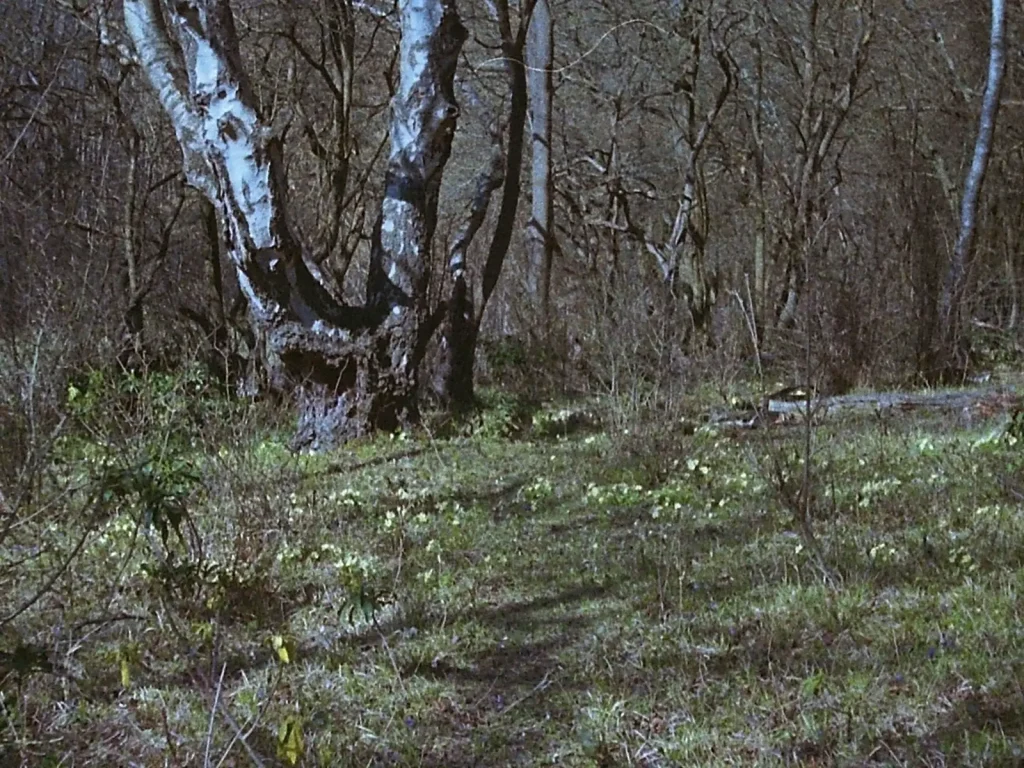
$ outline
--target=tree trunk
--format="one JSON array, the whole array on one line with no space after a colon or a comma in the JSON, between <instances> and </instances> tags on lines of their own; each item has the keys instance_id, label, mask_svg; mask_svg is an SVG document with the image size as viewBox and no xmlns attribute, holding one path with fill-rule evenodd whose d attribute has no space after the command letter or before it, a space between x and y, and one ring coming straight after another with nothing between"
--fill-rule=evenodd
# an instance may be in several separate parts
<instances>
[{"instance_id":1,"label":"tree trunk","mask_svg":"<svg viewBox=\"0 0 1024 768\"><path fill-rule=\"evenodd\" d=\"M221 231L214 206L204 198L199 205L208 248L206 256L208 271L207 276L211 298L208 311L185 304L179 307L179 312L197 326L204 333L204 358L208 373L226 393L234 392L241 396L255 396L258 392L257 381L258 371L255 365L255 337L243 320L239 323L239 318L245 307L244 295L239 294L229 314L225 293L224 277L221 262ZM245 339L248 358L242 351L242 339Z\"/></svg>"},{"instance_id":2,"label":"tree trunk","mask_svg":"<svg viewBox=\"0 0 1024 768\"><path fill-rule=\"evenodd\" d=\"M1005 10L1004 0L992 0L991 7L990 59L986 87L982 103L973 160L967 175L961 207L959 232L944 284L940 303L941 347L937 357L941 368L938 372L944 379L966 371L967 361L962 335L962 313L967 274L974 239L978 201L986 173L999 105L999 97L1005 65L1005 43L1004 32Z\"/></svg>"},{"instance_id":3,"label":"tree trunk","mask_svg":"<svg viewBox=\"0 0 1024 768\"><path fill-rule=\"evenodd\" d=\"M1008 300L1009 308L1004 326L1005 330L1010 331L1016 330L1019 314L1019 291L1016 262L1016 256L1018 251L1017 238L1009 225L1007 224L1004 247L1005 277L1009 294Z\"/></svg>"},{"instance_id":4,"label":"tree trunk","mask_svg":"<svg viewBox=\"0 0 1024 768\"><path fill-rule=\"evenodd\" d=\"M532 194L531 218L527 230L527 249L529 261L529 290L545 326L550 310L550 290L553 248L553 204L551 147L553 86L552 79L553 55L553 28L549 0L537 0L530 23L527 46L529 109L531 126L532 166L531 186Z\"/></svg>"},{"instance_id":5,"label":"tree trunk","mask_svg":"<svg viewBox=\"0 0 1024 768\"><path fill-rule=\"evenodd\" d=\"M268 126L261 118L240 55L231 9L227 0L185 0L168 9L166 19L157 0L124 0L125 22L148 77L174 127L182 151L187 178L215 204L225 233L225 243L256 323L265 334L269 354L280 359L283 372L299 403L300 417L294 447L321 450L376 429L393 429L415 421L421 325L425 308L427 256L435 228L438 192L456 124L457 109L452 88L458 54L466 36L453 0L400 0L400 83L392 105L391 146L384 199L374 232L364 307L346 306L327 290L312 259L299 242L288 220L281 136L284 126ZM176 45L170 41L168 27L175 31Z\"/></svg>"},{"instance_id":6,"label":"tree trunk","mask_svg":"<svg viewBox=\"0 0 1024 768\"><path fill-rule=\"evenodd\" d=\"M459 411L469 408L474 403L474 387L473 376L477 335L477 323L470 277L467 268L467 252L470 244L482 226L493 194L505 182L505 152L499 118L494 118L491 124L492 152L489 164L478 176L475 192L466 221L457 233L449 254L450 292L444 309L445 313L440 340L439 360L435 378L435 391L446 408Z\"/></svg>"},{"instance_id":7,"label":"tree trunk","mask_svg":"<svg viewBox=\"0 0 1024 768\"><path fill-rule=\"evenodd\" d=\"M767 326L768 288L768 275L766 257L768 218L764 179L766 150L763 132L763 96L764 80L763 49L757 39L756 26L752 36L755 56L753 103L750 116L751 134L751 155L754 179L755 211L753 258L754 285L752 295L747 297L751 305L750 312L754 327L754 351L758 358L758 365L760 371L760 351L765 341L765 331ZM757 21L752 17L752 25Z\"/></svg>"},{"instance_id":8,"label":"tree trunk","mask_svg":"<svg viewBox=\"0 0 1024 768\"><path fill-rule=\"evenodd\" d=\"M804 8L804 26L799 47L789 40L780 43L778 55L791 56L800 63L796 70L802 93L797 128L800 141L793 149L792 169L787 181L788 193L782 231L775 244L774 259L784 270L783 286L775 307L777 329L793 327L805 291L808 262L820 248L816 242L829 212L824 203L827 193L824 177L825 163L838 145L841 156L843 144L838 139L840 130L846 122L854 102L864 92L857 87L866 69L875 22L875 5L857 5L857 30L847 60L846 71L840 76L838 71L829 72L839 54L837 47L827 45L821 38L821 4L815 0ZM833 161L838 166L838 154ZM829 56L822 55L830 48Z\"/></svg>"},{"instance_id":9,"label":"tree trunk","mask_svg":"<svg viewBox=\"0 0 1024 768\"><path fill-rule=\"evenodd\" d=\"M353 148L351 142L351 124L355 62L354 58L355 24L350 0L336 0L325 4L328 21L327 25L329 46L331 57L328 68L335 98L332 131L332 150L325 165L329 180L327 186L329 202L322 241L322 252L318 256L318 263L331 256L338 243L342 228L341 223L347 195L350 165ZM346 249L336 273L336 279L342 279L351 261L351 251Z\"/></svg>"},{"instance_id":10,"label":"tree trunk","mask_svg":"<svg viewBox=\"0 0 1024 768\"><path fill-rule=\"evenodd\" d=\"M128 159L127 183L124 192L121 236L126 268L124 284L126 300L124 313L125 335L118 357L118 367L126 371L143 368L145 352L145 320L143 294L140 288L139 239L136 232L137 220L136 212L139 182L139 158L141 139L135 128L122 118L127 141Z\"/></svg>"},{"instance_id":11,"label":"tree trunk","mask_svg":"<svg viewBox=\"0 0 1024 768\"><path fill-rule=\"evenodd\" d=\"M442 402L457 410L471 406L474 400L473 373L479 328L487 305L500 277L513 234L521 190L521 172L527 104L527 82L523 53L533 5L529 1L522 6L519 28L513 35L508 0L497 0L495 4L502 43L502 51L509 82L508 150L502 155L500 128L492 123L493 152L489 166L481 173L467 223L460 232L452 248L449 268L453 280L441 342L441 357L437 379ZM465 252L482 223L493 192L502 185L502 198L481 280L480 305L475 310L466 271Z\"/></svg>"}]
</instances>

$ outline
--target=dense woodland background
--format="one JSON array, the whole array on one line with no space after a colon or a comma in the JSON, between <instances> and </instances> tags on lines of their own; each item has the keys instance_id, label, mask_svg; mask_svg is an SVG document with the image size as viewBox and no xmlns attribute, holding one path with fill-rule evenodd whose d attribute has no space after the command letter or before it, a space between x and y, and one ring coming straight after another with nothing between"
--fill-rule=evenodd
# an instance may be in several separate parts
<instances>
[{"instance_id":1,"label":"dense woodland background","mask_svg":"<svg viewBox=\"0 0 1024 768\"><path fill-rule=\"evenodd\" d=\"M1024 656L1024 404L1021 399L1024 146L1020 2L1008 9L1000 109L962 283L950 283L990 55L990 4L960 0L460 0L467 36L457 68L458 127L440 191L425 307L412 290L371 307L377 212L433 198L388 166L392 98L399 83L399 5L387 0L234 0L240 56L265 126L248 146L283 145L288 215L303 247L231 247L224 184L207 197L186 184L180 145L131 48L122 6L194 32L195 11L228 6L211 0L0 0L0 765L568 766L572 768L761 765L1021 766L1024 755L1021 661ZM419 372L400 381L425 407L379 409L423 418L363 419L343 450L298 450L304 412L331 426L330 398L387 377L352 376L340 342L311 364L300 354L288 373L329 370L284 384L235 266L252 259L289 324L367 351L361 371L406 368L424 327L435 331ZM455 295L468 297L476 379L454 364ZM451 119L445 95L423 103L442 116L419 158L443 158ZM291 288L317 271L334 297L293 309ZM973 379L970 390L867 394L830 402L812 397L858 389L935 389ZM535 110L551 82L550 175ZM424 242L431 205L421 205L399 243ZM344 319L352 308L378 325L352 343ZM207 150L241 123L227 121L202 134ZM554 60L543 67L544 16L550 8ZM197 50L168 32L170 60ZM445 81L443 54L417 83ZM438 19L454 0L416 6ZM458 50L458 24L449 25L446 54ZM231 40L214 22L204 42ZM470 290L459 294L462 256Z\"/></svg>"},{"instance_id":2,"label":"dense woodland background","mask_svg":"<svg viewBox=\"0 0 1024 768\"><path fill-rule=\"evenodd\" d=\"M602 2L554 2L553 258L547 307L527 261L524 239L530 214L530 126L524 156L523 192L508 259L483 321L477 372L512 385L620 393L647 386L668 404L697 379L755 374L770 362L783 378L809 378L827 390L919 380L930 371L939 296L957 231L960 195L974 144L988 55L988 6L958 2ZM1 8L0 305L4 343L20 377L26 370L59 401L69 375L90 366L174 366L197 356L232 389L256 355L233 270L222 256L213 209L184 185L174 134L128 54L118 4L9 1ZM292 219L325 271L356 301L382 182L389 100L395 82L396 18L391 5L331 0L333 16L318 2L238 2L233 5L243 53L266 121L284 126ZM1022 226L1019 59L1018 18L1010 11L1008 66L968 279L966 321L974 351L1017 349ZM470 34L459 65L460 124L444 181L430 292L436 304L445 294L447 254L508 118L508 83L494 3L466 1L459 8ZM338 72L337 33L327 23L340 9L350 21L351 68ZM486 223L468 253L469 273L478 284L494 227ZM673 260L677 277L666 281L665 260ZM7 399L23 388L8 381Z\"/></svg>"}]
</instances>

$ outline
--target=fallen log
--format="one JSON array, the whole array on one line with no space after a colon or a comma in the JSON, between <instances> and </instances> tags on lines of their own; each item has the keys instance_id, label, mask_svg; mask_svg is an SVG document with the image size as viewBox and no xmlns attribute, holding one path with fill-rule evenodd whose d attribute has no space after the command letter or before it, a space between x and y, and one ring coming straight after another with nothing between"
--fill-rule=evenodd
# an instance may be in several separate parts
<instances>
[{"instance_id":1,"label":"fallen log","mask_svg":"<svg viewBox=\"0 0 1024 768\"><path fill-rule=\"evenodd\" d=\"M709 423L720 428L752 429L809 417L816 421L845 412L877 413L881 414L922 410L933 411L960 411L969 425L976 417L982 419L1021 408L1024 400L1015 390L1008 388L973 388L969 389L922 393L892 392L866 393L831 396L792 397L792 389L770 395L763 400L761 406L710 414Z\"/></svg>"}]
</instances>

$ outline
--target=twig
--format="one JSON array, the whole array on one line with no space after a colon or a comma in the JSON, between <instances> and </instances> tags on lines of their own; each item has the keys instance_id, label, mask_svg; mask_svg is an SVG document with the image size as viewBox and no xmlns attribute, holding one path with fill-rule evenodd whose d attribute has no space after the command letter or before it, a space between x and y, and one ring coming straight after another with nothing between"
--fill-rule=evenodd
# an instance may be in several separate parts
<instances>
[{"instance_id":1,"label":"twig","mask_svg":"<svg viewBox=\"0 0 1024 768\"><path fill-rule=\"evenodd\" d=\"M87 529L65 560L38 590L35 594L9 615L0 619L0 627L4 626L18 617L27 610L46 594L47 594L56 582L63 574L78 555L92 531Z\"/></svg>"},{"instance_id":2,"label":"twig","mask_svg":"<svg viewBox=\"0 0 1024 768\"><path fill-rule=\"evenodd\" d=\"M278 688L283 676L283 671L279 670L263 701L251 722L244 731L227 709L223 701L219 702L218 707L221 715L234 732L234 736L225 749L215 768L219 768L223 765L234 746L235 742L240 742L254 764L258 768L263 768L266 764L256 753L248 742L249 736L255 731Z\"/></svg>"},{"instance_id":3,"label":"twig","mask_svg":"<svg viewBox=\"0 0 1024 768\"><path fill-rule=\"evenodd\" d=\"M541 681L538 682L531 691L523 695L501 710L501 715L505 715L513 709L539 692L544 690L550 687L551 683L550 679L551 675L551 671L547 671L544 675Z\"/></svg>"},{"instance_id":4,"label":"twig","mask_svg":"<svg viewBox=\"0 0 1024 768\"><path fill-rule=\"evenodd\" d=\"M162 725L168 749L175 764L180 762L178 756L174 735L171 729L168 714L168 708L162 692L157 692L161 703Z\"/></svg>"},{"instance_id":5,"label":"twig","mask_svg":"<svg viewBox=\"0 0 1024 768\"><path fill-rule=\"evenodd\" d=\"M254 764L258 768L265 768L265 763L254 751L248 742L248 737L255 729L260 719L261 711L257 716L247 731L245 733L235 720L226 709L222 701L219 705L220 714L232 729L235 734L215 768L219 768L223 764L235 743L240 742Z\"/></svg>"},{"instance_id":6,"label":"twig","mask_svg":"<svg viewBox=\"0 0 1024 768\"><path fill-rule=\"evenodd\" d=\"M220 700L220 696L226 671L226 662L222 666L215 692L213 705L211 709L208 727L208 731L205 748L204 761L204 766L209 766L210 762L210 752L212 744L215 719Z\"/></svg>"},{"instance_id":7,"label":"twig","mask_svg":"<svg viewBox=\"0 0 1024 768\"><path fill-rule=\"evenodd\" d=\"M399 686L407 699L409 694L391 648L387 641L385 634L379 624L375 615L373 617L373 624L379 635L390 662L398 680Z\"/></svg>"}]
</instances>

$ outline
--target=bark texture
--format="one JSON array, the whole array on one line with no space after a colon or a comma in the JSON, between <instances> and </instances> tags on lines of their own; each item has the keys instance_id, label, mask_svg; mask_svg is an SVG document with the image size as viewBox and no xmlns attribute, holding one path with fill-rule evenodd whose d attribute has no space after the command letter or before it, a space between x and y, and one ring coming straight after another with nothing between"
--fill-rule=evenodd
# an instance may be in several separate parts
<instances>
[{"instance_id":1,"label":"bark texture","mask_svg":"<svg viewBox=\"0 0 1024 768\"><path fill-rule=\"evenodd\" d=\"M527 249L529 256L529 291L544 321L549 317L550 292L553 248L553 200L551 155L553 86L552 79L553 55L553 26L548 0L537 0L530 23L527 46L529 105L531 127L532 167L531 181L532 203L531 217L527 231Z\"/></svg>"},{"instance_id":2,"label":"bark texture","mask_svg":"<svg viewBox=\"0 0 1024 768\"><path fill-rule=\"evenodd\" d=\"M232 13L228 0L182 0L163 10L157 0L124 0L125 22L144 70L174 128L189 182L203 192L216 208L227 248L270 359L278 369L271 374L295 392L301 413L294 447L320 450L377 429L393 429L415 420L418 364L427 275L427 256L435 227L438 192L456 124L457 111L452 86L458 54L466 36L453 0L401 0L400 83L392 104L391 143L384 200L374 232L365 306L345 306L326 289L318 268L289 225L281 137L288 117L271 126L257 112L251 86L242 65Z\"/></svg>"}]
</instances>

